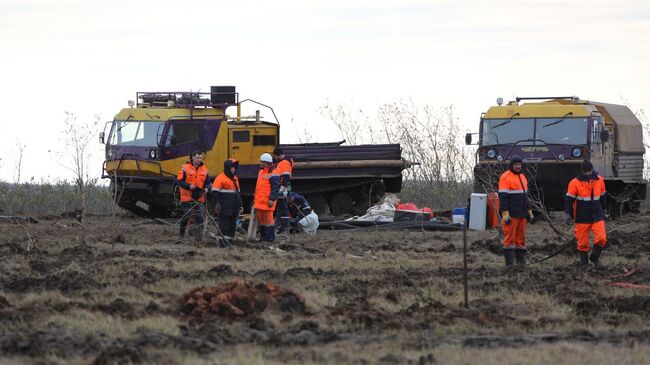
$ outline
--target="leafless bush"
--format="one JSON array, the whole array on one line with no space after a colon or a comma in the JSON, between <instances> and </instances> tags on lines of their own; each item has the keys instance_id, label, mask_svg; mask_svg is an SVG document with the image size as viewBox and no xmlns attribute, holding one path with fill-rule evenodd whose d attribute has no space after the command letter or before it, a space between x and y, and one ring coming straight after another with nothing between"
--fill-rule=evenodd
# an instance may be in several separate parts
<instances>
[{"instance_id":1,"label":"leafless bush","mask_svg":"<svg viewBox=\"0 0 650 365\"><path fill-rule=\"evenodd\" d=\"M26 147L19 139L16 144L17 152L17 157L15 163L15 170L14 183L18 184L20 183L22 168L23 158Z\"/></svg>"},{"instance_id":2,"label":"leafless bush","mask_svg":"<svg viewBox=\"0 0 650 365\"><path fill-rule=\"evenodd\" d=\"M421 164L403 172L405 181L401 200L409 200L421 205L426 205L439 209L446 209L460 205L464 206L472 187L472 151L464 145L459 123L452 105L439 108L435 108L428 105L418 106L411 102L401 101L380 105L372 117L357 109L326 105L320 109L322 114L333 121L346 141L351 144L376 143L401 143L403 158Z\"/></svg>"},{"instance_id":3,"label":"leafless bush","mask_svg":"<svg viewBox=\"0 0 650 365\"><path fill-rule=\"evenodd\" d=\"M86 205L87 191L91 188L96 185L98 178L90 175L90 168L89 164L92 156L92 151L90 144L94 137L99 125L99 117L95 116L94 120L90 123L81 123L73 113L66 112L66 118L64 122L64 129L62 132L62 141L66 149L59 152L60 161L58 161L61 166L73 174L74 182L78 190L81 199L80 212L81 233L80 238L82 243L86 243L85 237L86 231Z\"/></svg>"},{"instance_id":4,"label":"leafless bush","mask_svg":"<svg viewBox=\"0 0 650 365\"><path fill-rule=\"evenodd\" d=\"M361 109L356 109L342 105L331 105L329 103L319 108L320 113L334 123L342 137L348 144L353 145L368 143L363 141L368 141L373 144L375 135L371 124L368 118ZM363 126L366 129L359 128Z\"/></svg>"}]
</instances>

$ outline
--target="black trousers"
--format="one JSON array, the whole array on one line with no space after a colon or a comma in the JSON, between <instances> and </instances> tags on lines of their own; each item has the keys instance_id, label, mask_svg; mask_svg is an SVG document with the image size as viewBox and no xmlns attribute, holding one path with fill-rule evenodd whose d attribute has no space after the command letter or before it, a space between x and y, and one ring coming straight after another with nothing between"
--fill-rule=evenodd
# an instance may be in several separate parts
<instances>
[{"instance_id":1,"label":"black trousers","mask_svg":"<svg viewBox=\"0 0 650 365\"><path fill-rule=\"evenodd\" d=\"M190 220L191 219L194 226L202 228L203 226L203 219L202 208L199 204L201 203L189 202L184 202L180 205L182 217L180 224L180 234L181 236L185 234L186 228Z\"/></svg>"},{"instance_id":2,"label":"black trousers","mask_svg":"<svg viewBox=\"0 0 650 365\"><path fill-rule=\"evenodd\" d=\"M280 233L289 230L290 226L290 218L288 208L287 197L284 198L278 198L276 208L276 215L278 219L280 227Z\"/></svg>"},{"instance_id":3,"label":"black trousers","mask_svg":"<svg viewBox=\"0 0 650 365\"><path fill-rule=\"evenodd\" d=\"M220 214L218 218L219 229L224 237L230 239L234 238L236 230L237 215L231 215L225 216Z\"/></svg>"}]
</instances>

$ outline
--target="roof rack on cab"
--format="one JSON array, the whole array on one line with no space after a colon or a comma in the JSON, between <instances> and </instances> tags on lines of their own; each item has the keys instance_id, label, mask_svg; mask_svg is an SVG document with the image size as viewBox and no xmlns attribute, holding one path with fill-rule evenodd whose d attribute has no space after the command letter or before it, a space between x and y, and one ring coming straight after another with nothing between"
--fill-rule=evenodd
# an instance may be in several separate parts
<instances>
[{"instance_id":1,"label":"roof rack on cab","mask_svg":"<svg viewBox=\"0 0 650 365\"><path fill-rule=\"evenodd\" d=\"M175 108L195 108L199 107L206 108L224 108L239 104L239 95L235 90L235 86L212 86L210 92L175 91L165 92L136 92L137 107L152 107Z\"/></svg>"}]
</instances>

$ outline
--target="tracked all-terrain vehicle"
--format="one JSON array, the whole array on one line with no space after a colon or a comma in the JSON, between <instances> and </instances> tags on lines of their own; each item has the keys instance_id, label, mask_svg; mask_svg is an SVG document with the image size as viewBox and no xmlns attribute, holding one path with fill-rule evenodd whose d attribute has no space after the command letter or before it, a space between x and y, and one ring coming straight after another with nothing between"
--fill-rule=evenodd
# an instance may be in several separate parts
<instances>
[{"instance_id":1,"label":"tracked all-terrain vehicle","mask_svg":"<svg viewBox=\"0 0 650 365\"><path fill-rule=\"evenodd\" d=\"M635 211L646 197L646 182L643 178L644 152L642 124L627 106L582 100L577 97L519 97L504 105L501 98L481 116L478 137L478 147L474 172L474 191L483 193L495 190L499 176L513 155L522 156L529 177L531 194L544 204L548 210L561 210L564 206L564 198L569 181L578 174L582 159L590 159L595 168L605 180L611 214L619 215L626 211ZM467 133L466 144L472 144L475 133Z\"/></svg>"},{"instance_id":2,"label":"tracked all-terrain vehicle","mask_svg":"<svg viewBox=\"0 0 650 365\"><path fill-rule=\"evenodd\" d=\"M239 95L232 86L213 86L210 92L137 92L135 100L119 112L100 135L100 140L106 144L102 178L108 178L117 193L121 207L141 216L165 217L173 214L177 205L175 179L178 170L193 150L205 151L205 161L212 179L221 172L225 158L235 158L241 163L238 173L245 202L251 202L259 166L259 156L280 145L294 161L292 190L305 194L314 208L320 212L329 211L336 215L364 211L385 192L400 192L402 182L402 170L410 166L409 162L402 159L400 144L346 146L341 143L279 144L279 121L263 121L258 110L253 116L241 116L242 103L254 103L269 108L252 100L239 101ZM236 116L231 116L226 113L230 107L236 108Z\"/></svg>"}]
</instances>

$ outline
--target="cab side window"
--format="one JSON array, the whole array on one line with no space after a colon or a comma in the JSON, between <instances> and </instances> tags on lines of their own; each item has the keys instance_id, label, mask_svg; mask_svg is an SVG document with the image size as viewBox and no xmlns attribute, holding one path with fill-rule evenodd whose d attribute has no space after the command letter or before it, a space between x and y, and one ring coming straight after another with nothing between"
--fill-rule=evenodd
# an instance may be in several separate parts
<instances>
[{"instance_id":1,"label":"cab side window","mask_svg":"<svg viewBox=\"0 0 650 365\"><path fill-rule=\"evenodd\" d=\"M194 143L200 143L200 123L192 122L178 122L171 124L169 129L167 141L169 145L178 145Z\"/></svg>"}]
</instances>

